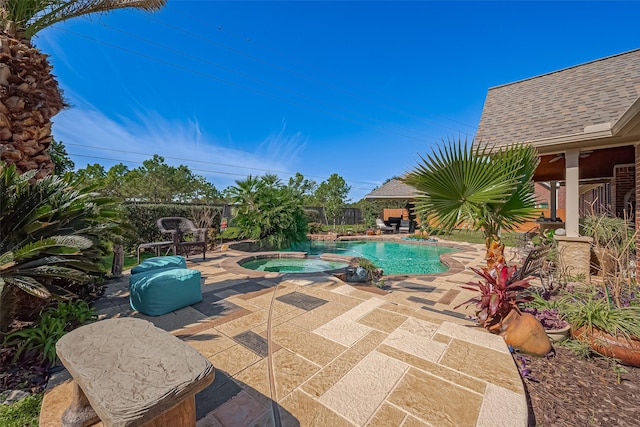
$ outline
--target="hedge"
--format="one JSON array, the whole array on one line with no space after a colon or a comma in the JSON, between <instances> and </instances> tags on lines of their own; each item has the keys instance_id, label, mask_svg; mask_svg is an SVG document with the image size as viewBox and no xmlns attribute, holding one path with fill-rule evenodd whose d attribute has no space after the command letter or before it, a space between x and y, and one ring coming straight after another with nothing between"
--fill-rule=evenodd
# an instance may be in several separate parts
<instances>
[{"instance_id":1,"label":"hedge","mask_svg":"<svg viewBox=\"0 0 640 427\"><path fill-rule=\"evenodd\" d=\"M125 217L128 221L132 229L129 235L125 236L125 247L130 250L143 243L168 240L168 236L161 233L157 225L157 219L164 217L184 217L193 221L197 228L205 228L208 224L210 228L219 229L222 209L219 207L204 205L173 204L131 203L127 203L122 206Z\"/></svg>"}]
</instances>

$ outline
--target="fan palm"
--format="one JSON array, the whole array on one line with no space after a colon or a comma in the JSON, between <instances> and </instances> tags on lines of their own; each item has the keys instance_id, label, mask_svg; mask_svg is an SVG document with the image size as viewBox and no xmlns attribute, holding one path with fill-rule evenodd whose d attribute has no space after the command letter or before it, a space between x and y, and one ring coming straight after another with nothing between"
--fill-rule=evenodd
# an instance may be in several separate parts
<instances>
[{"instance_id":1,"label":"fan palm","mask_svg":"<svg viewBox=\"0 0 640 427\"><path fill-rule=\"evenodd\" d=\"M97 196L93 187L83 186L81 181L69 174L62 177L51 175L31 183L35 170L19 175L14 165L4 166L0 161L0 332L4 331L13 314L14 304L19 292L26 292L43 299L67 295L67 291L54 283L70 282L83 283L91 279L90 274L99 272L99 261L104 249L99 243L121 232L118 212L114 201Z\"/></svg>"},{"instance_id":2,"label":"fan palm","mask_svg":"<svg viewBox=\"0 0 640 427\"><path fill-rule=\"evenodd\" d=\"M495 150L490 147L449 140L446 144L421 159L417 166L403 178L404 182L416 188L422 194L416 198L415 211L429 224L448 233L459 226L465 226L482 231L486 241L488 266L493 267L491 260L500 262L504 260L502 252L504 247L499 238L502 230L512 231L519 225L536 217L534 189L532 178L539 161L535 148L525 144L514 144Z\"/></svg>"},{"instance_id":3,"label":"fan palm","mask_svg":"<svg viewBox=\"0 0 640 427\"><path fill-rule=\"evenodd\" d=\"M51 118L66 106L45 54L32 46L31 38L40 31L50 26L68 19L95 13L105 13L118 8L135 8L150 11L160 9L167 0L0 0L0 92L2 96L0 103L0 160L15 164L20 172L37 169L36 180L53 172L54 166L49 154L49 149L52 142L51 129Z\"/></svg>"},{"instance_id":4,"label":"fan palm","mask_svg":"<svg viewBox=\"0 0 640 427\"><path fill-rule=\"evenodd\" d=\"M283 185L278 177L268 174L260 178L251 176L244 180L236 181L236 186L229 188L229 196L231 200L237 207L237 213L234 219L234 226L240 227L242 236L251 239L257 240L262 244L278 248L285 247L291 243L306 239L307 223L304 215L302 195L292 187Z\"/></svg>"}]
</instances>

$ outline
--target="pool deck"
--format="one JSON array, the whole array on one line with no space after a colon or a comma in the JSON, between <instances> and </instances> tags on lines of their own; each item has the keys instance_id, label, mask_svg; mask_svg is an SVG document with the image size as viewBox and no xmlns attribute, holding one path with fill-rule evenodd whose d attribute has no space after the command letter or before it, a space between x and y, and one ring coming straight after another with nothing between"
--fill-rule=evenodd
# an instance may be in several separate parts
<instances>
[{"instance_id":1,"label":"pool deck","mask_svg":"<svg viewBox=\"0 0 640 427\"><path fill-rule=\"evenodd\" d=\"M128 298L128 276L109 281L105 295L95 303L101 318L132 316L148 320L184 340L210 360L216 369L215 382L196 396L197 427L283 426L527 426L527 407L524 388L516 366L502 338L488 333L468 321L463 307L452 309L471 296L471 292L458 288L476 276L467 268L483 266L484 245L456 244L465 250L448 255L453 268L450 272L431 276L398 276L387 278L388 292L365 286L353 286L327 274L288 274L254 272L239 267L236 260L247 257L247 253L230 250L208 252L206 261L191 256L187 266L202 271L202 302L162 316L150 317L131 311ZM43 404L40 426L58 426L60 415L68 400L68 377L64 371L51 380Z\"/></svg>"}]
</instances>

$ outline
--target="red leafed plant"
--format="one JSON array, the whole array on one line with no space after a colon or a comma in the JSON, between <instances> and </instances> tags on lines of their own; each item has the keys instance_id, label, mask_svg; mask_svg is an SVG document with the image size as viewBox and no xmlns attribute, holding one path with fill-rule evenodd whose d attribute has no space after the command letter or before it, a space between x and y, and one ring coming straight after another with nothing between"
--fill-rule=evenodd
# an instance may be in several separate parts
<instances>
[{"instance_id":1,"label":"red leafed plant","mask_svg":"<svg viewBox=\"0 0 640 427\"><path fill-rule=\"evenodd\" d=\"M482 281L474 282L468 282L466 286L461 286L462 288L478 292L480 295L473 297L454 308L467 304L475 303L477 308L476 313L480 325L488 329L495 325L499 325L504 317L512 310L519 310L517 304L531 300L531 296L519 294L524 290L530 286L529 280L519 280L519 275L515 266L509 267L499 263L498 266L490 270L487 267L480 270L473 268L471 269L484 280L484 284Z\"/></svg>"}]
</instances>

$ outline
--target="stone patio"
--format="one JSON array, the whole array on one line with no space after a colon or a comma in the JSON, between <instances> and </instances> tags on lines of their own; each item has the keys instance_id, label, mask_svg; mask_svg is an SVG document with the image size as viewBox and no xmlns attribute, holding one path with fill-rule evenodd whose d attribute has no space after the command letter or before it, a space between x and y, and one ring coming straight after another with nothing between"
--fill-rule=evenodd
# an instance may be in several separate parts
<instances>
[{"instance_id":1,"label":"stone patio","mask_svg":"<svg viewBox=\"0 0 640 427\"><path fill-rule=\"evenodd\" d=\"M396 277L386 282L392 288L387 292L371 287L349 285L330 275L261 273L240 268L234 261L247 254L235 251L209 252L206 261L192 259L187 266L202 271L202 302L159 317L148 317L132 311L128 301L128 276L108 282L107 293L95 304L102 318L133 316L145 319L181 338L210 360L216 369L214 382L196 396L197 426L517 426L527 426L527 408L524 390L516 365L501 337L489 334L469 321L463 309L452 309L471 295L458 287L475 276L466 266L483 266L484 245L463 245L464 250L450 255L451 272L437 275ZM40 426L56 426L63 407L62 393L67 385L63 374L51 382L43 404Z\"/></svg>"}]
</instances>

